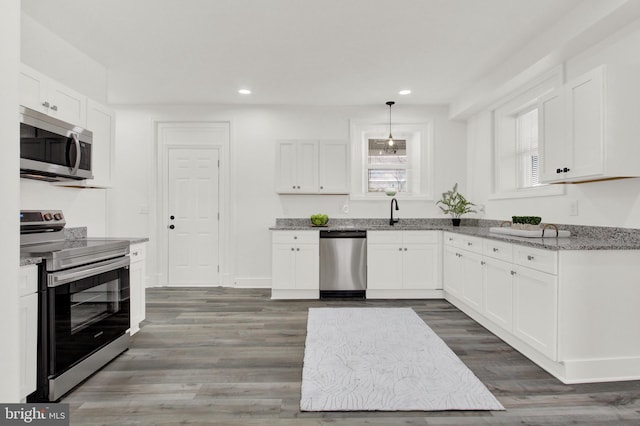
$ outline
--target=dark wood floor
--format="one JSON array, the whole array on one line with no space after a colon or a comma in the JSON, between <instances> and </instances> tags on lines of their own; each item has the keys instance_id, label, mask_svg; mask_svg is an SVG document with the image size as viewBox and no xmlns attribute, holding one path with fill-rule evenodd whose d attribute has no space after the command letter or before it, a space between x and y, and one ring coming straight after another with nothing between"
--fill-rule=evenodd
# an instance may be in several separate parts
<instances>
[{"instance_id":1,"label":"dark wood floor","mask_svg":"<svg viewBox=\"0 0 640 426\"><path fill-rule=\"evenodd\" d=\"M95 424L113 425L188 424L234 425L400 425L640 425L640 381L576 385L564 385L528 360L444 300L385 301L273 301L269 299L270 290L214 288L191 288L187 289L148 289L147 294L147 318L140 332L133 337L131 348L63 399L70 407L72 425ZM299 411L300 387L306 328L307 308L320 306L365 306L412 307L497 397L506 408L505 412L345 412L305 413Z\"/></svg>"}]
</instances>

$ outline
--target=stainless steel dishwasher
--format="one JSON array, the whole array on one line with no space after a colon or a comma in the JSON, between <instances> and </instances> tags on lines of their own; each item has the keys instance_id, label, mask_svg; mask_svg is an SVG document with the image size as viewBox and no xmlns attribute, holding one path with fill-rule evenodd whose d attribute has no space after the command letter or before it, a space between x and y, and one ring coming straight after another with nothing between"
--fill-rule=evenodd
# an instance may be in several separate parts
<instances>
[{"instance_id":1,"label":"stainless steel dishwasher","mask_svg":"<svg viewBox=\"0 0 640 426\"><path fill-rule=\"evenodd\" d=\"M321 298L336 297L349 297L366 298L366 267L367 263L366 246L366 231L356 230L329 230L320 232L320 274L319 281Z\"/></svg>"}]
</instances>

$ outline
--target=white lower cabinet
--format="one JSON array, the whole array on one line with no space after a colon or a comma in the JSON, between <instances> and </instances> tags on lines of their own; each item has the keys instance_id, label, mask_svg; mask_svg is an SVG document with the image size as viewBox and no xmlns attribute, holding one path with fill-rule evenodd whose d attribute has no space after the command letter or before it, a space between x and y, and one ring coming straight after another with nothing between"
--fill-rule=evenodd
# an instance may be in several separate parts
<instances>
[{"instance_id":1,"label":"white lower cabinet","mask_svg":"<svg viewBox=\"0 0 640 426\"><path fill-rule=\"evenodd\" d=\"M640 379L640 328L632 326L640 323L640 287L637 280L640 275L640 250L548 250L482 238L482 251L478 250L476 242L463 235L444 232L444 286L446 299L468 315L564 383L582 383ZM478 291L483 301L478 304Z\"/></svg>"},{"instance_id":2,"label":"white lower cabinet","mask_svg":"<svg viewBox=\"0 0 640 426\"><path fill-rule=\"evenodd\" d=\"M146 243L131 244L130 251L130 267L129 271L130 275L130 334L132 335L139 331L141 322L145 320L146 314Z\"/></svg>"},{"instance_id":3,"label":"white lower cabinet","mask_svg":"<svg viewBox=\"0 0 640 426\"><path fill-rule=\"evenodd\" d=\"M513 334L552 360L557 360L558 296L557 276L543 272L520 266L515 266L513 280L513 311L514 315Z\"/></svg>"},{"instance_id":4,"label":"white lower cabinet","mask_svg":"<svg viewBox=\"0 0 640 426\"><path fill-rule=\"evenodd\" d=\"M319 299L319 231L273 231L272 236L272 299Z\"/></svg>"},{"instance_id":5,"label":"white lower cabinet","mask_svg":"<svg viewBox=\"0 0 640 426\"><path fill-rule=\"evenodd\" d=\"M20 267L19 297L20 295L19 306L20 348L20 398L24 401L28 395L36 390L37 356L38 306L37 282L38 276L37 265L28 265Z\"/></svg>"},{"instance_id":6,"label":"white lower cabinet","mask_svg":"<svg viewBox=\"0 0 640 426\"><path fill-rule=\"evenodd\" d=\"M408 231L367 231L367 298L419 298L442 297L441 270L441 231Z\"/></svg>"}]
</instances>

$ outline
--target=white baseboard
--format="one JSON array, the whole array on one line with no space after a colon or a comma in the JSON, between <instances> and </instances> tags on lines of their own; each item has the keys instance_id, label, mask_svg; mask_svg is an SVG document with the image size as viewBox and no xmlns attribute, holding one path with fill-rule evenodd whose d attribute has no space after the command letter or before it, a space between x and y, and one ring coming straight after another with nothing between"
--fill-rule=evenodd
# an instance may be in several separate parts
<instances>
[{"instance_id":1,"label":"white baseboard","mask_svg":"<svg viewBox=\"0 0 640 426\"><path fill-rule=\"evenodd\" d=\"M266 278L241 277L240 277L235 277L235 283L234 287L239 288L271 288L271 281L272 281L270 277Z\"/></svg>"}]
</instances>

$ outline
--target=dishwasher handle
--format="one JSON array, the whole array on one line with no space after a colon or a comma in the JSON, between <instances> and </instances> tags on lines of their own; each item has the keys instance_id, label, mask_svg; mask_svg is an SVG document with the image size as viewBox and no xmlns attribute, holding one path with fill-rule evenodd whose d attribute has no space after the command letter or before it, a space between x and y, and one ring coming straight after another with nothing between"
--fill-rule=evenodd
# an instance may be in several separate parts
<instances>
[{"instance_id":1,"label":"dishwasher handle","mask_svg":"<svg viewBox=\"0 0 640 426\"><path fill-rule=\"evenodd\" d=\"M366 238L366 230L328 230L324 231L320 231L319 237L321 238Z\"/></svg>"}]
</instances>

